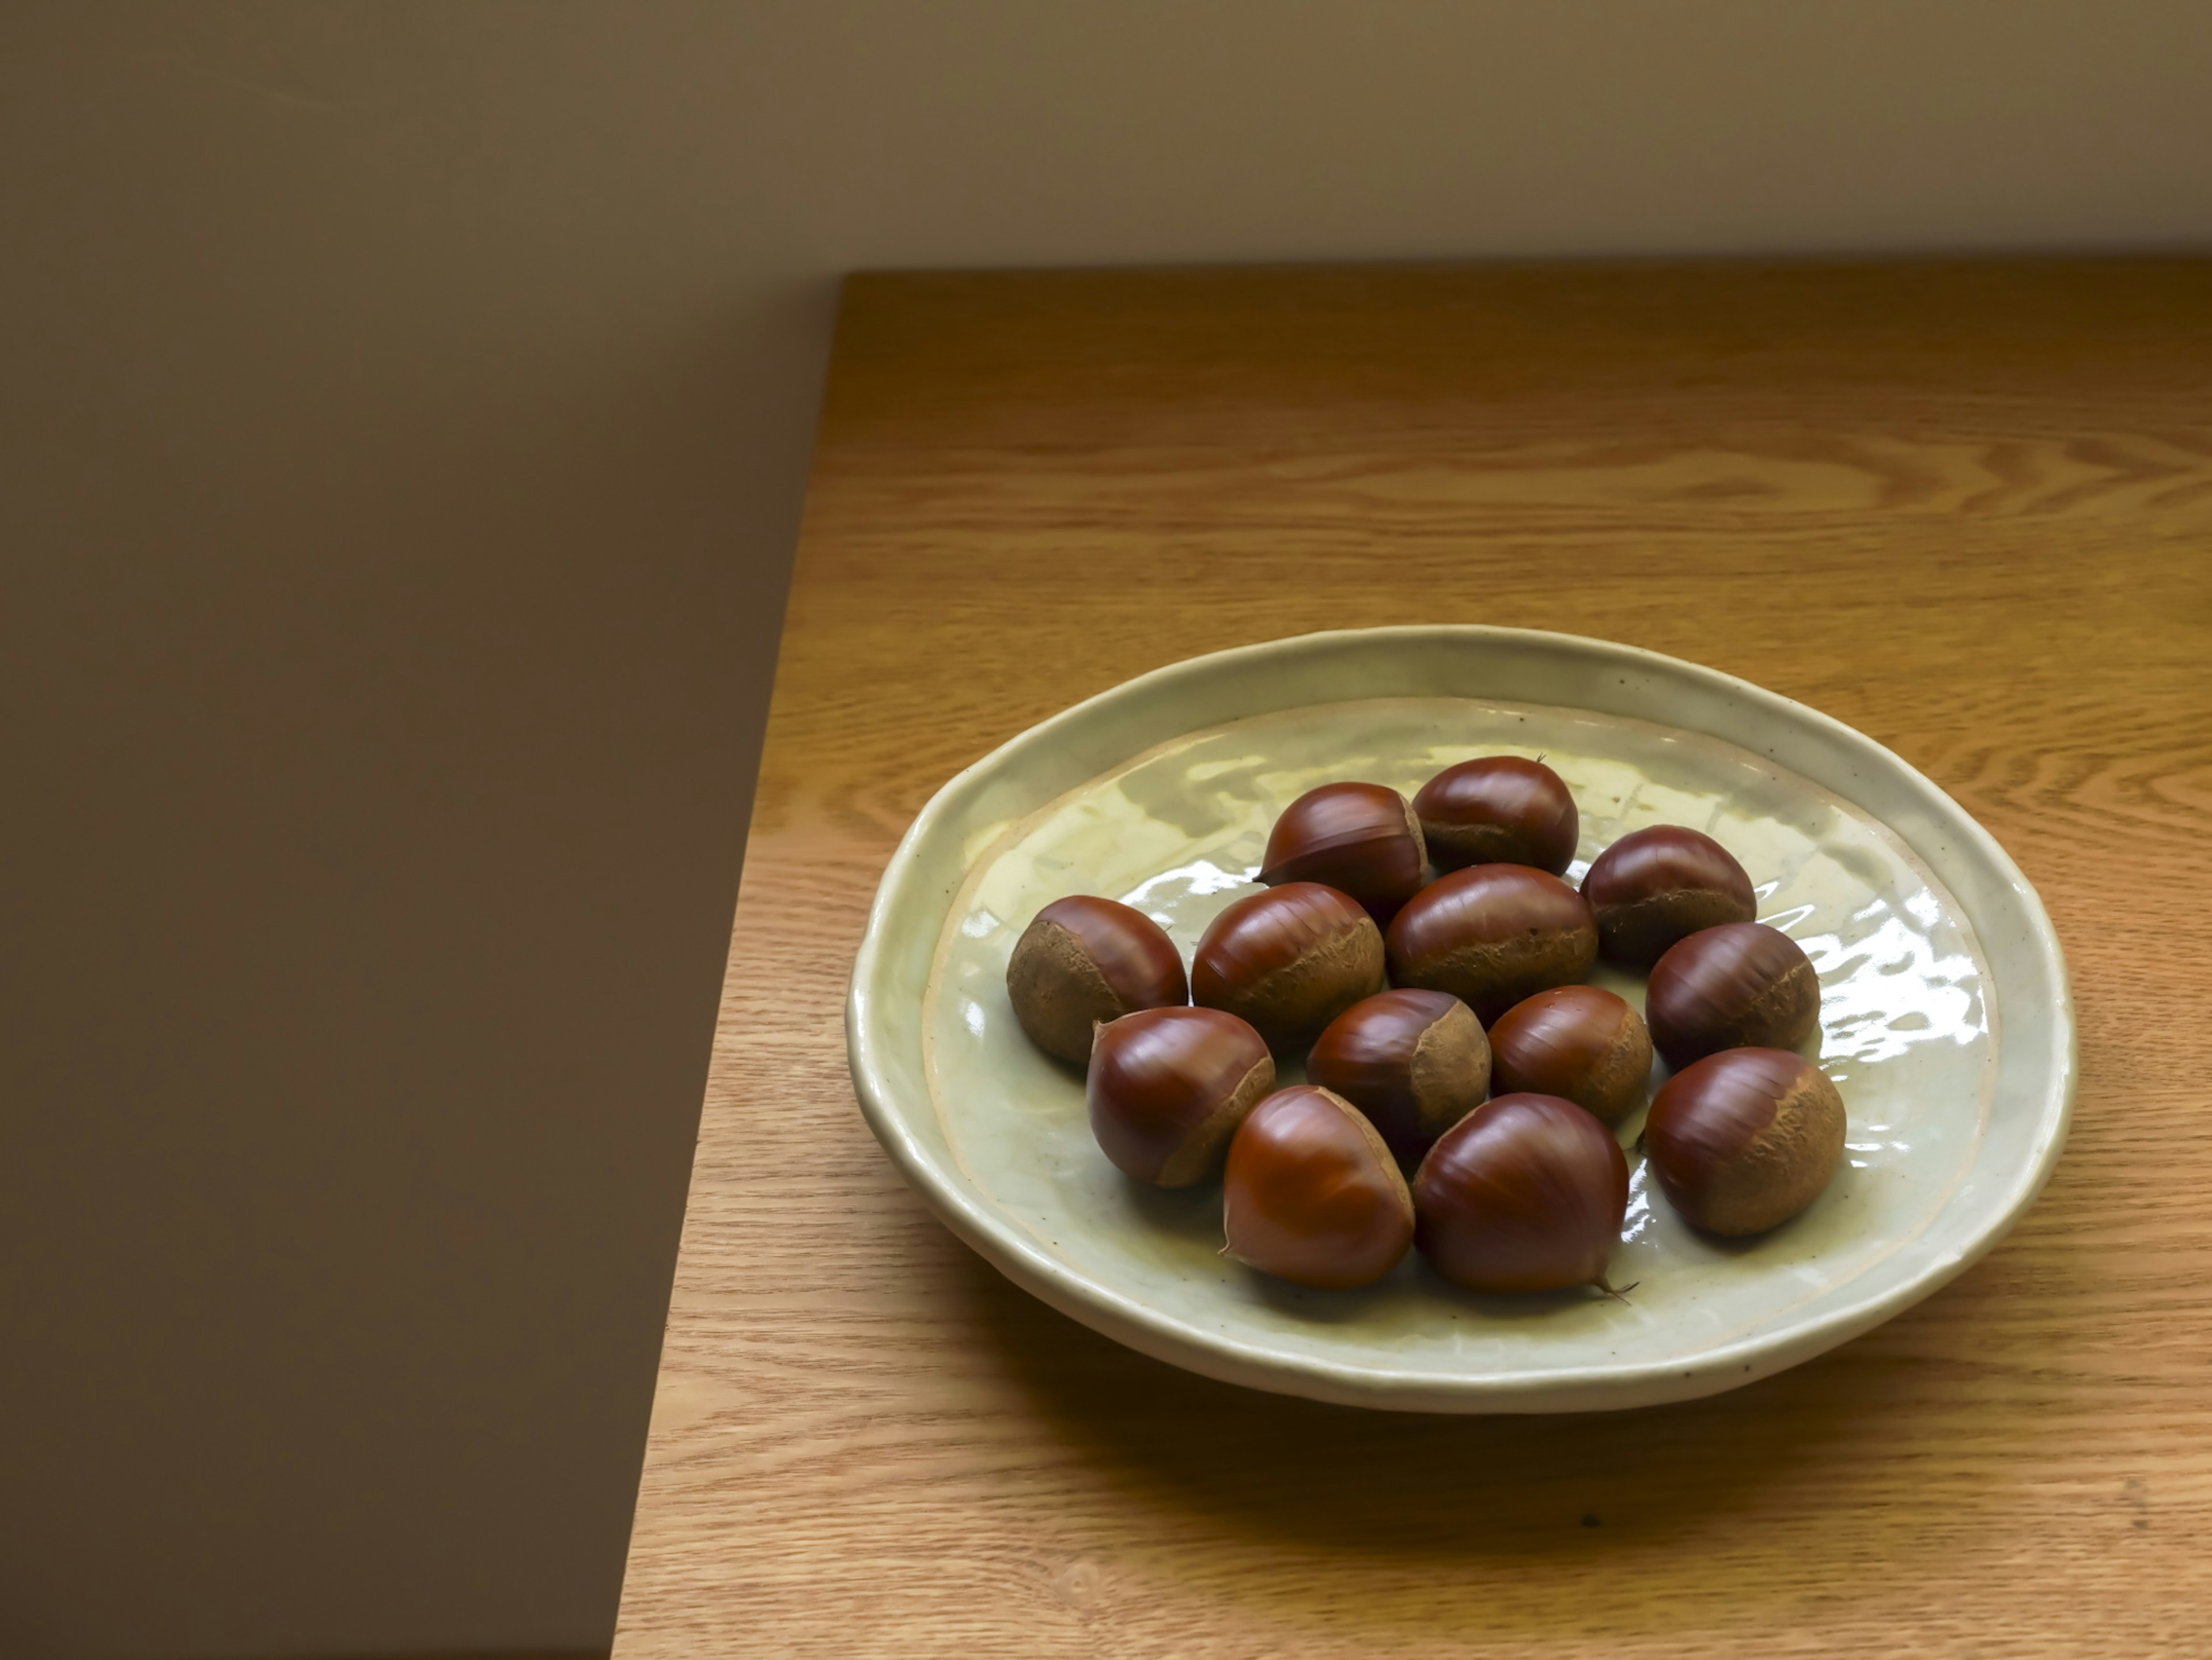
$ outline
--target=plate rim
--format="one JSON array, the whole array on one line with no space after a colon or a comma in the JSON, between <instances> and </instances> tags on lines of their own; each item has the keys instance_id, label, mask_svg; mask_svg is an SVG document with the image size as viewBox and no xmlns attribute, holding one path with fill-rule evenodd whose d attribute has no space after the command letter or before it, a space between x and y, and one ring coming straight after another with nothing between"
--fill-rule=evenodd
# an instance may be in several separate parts
<instances>
[{"instance_id":1,"label":"plate rim","mask_svg":"<svg viewBox=\"0 0 2212 1660\"><path fill-rule=\"evenodd\" d=\"M1998 1244L2039 1196L2067 1140L2078 1083L2078 1033L2064 951L2039 895L1992 834L1948 793L1893 751L1833 716L1721 670L1626 643L1555 631L1478 624L1408 624L1306 632L1182 659L1121 681L1016 733L939 786L902 835L879 879L853 966L845 1006L848 1062L862 1116L901 1174L958 1238L1048 1305L1152 1358L1228 1383L1348 1405L1462 1413L1621 1409L1716 1394L1789 1368L1864 1333L1937 1291ZM2016 895L2057 993L2048 1016L2052 1074L2031 1164L1972 1241L1940 1256L1880 1296L1845 1306L1782 1332L1739 1339L1684 1361L1455 1376L1258 1353L1102 1285L1048 1255L960 1187L907 1129L875 1061L882 1041L869 992L883 950L887 916L931 831L1013 750L1048 740L1109 701L1292 651L1414 637L1477 646L1486 642L1545 644L1685 674L1775 714L1824 729L1829 739L1879 758L1948 816Z\"/></svg>"}]
</instances>

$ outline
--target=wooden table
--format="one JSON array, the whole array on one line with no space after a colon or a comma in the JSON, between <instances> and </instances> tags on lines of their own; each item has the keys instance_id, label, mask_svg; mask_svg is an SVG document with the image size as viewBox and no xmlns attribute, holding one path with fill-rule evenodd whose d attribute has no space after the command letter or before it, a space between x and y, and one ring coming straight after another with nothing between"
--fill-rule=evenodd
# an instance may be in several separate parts
<instances>
[{"instance_id":1,"label":"wooden table","mask_svg":"<svg viewBox=\"0 0 2212 1660\"><path fill-rule=\"evenodd\" d=\"M784 642L626 1588L617 1654L953 1657L2212 1655L2212 264L2166 263L878 277L849 285ZM1936 777L1996 834L2039 888L2068 946L2080 1003L2083 1079L2071 1144L2042 1200L1995 1255L1917 1309L1824 1359L1738 1393L1669 1408L1553 1420L1448 1420L1335 1409L1206 1383L1122 1350L1018 1292L933 1222L865 1131L846 1075L841 1003L867 903L896 837L945 777L1036 719L1139 672L1197 653L1313 629L1413 621L1524 624L1629 641L1737 673L1853 723Z\"/></svg>"}]
</instances>

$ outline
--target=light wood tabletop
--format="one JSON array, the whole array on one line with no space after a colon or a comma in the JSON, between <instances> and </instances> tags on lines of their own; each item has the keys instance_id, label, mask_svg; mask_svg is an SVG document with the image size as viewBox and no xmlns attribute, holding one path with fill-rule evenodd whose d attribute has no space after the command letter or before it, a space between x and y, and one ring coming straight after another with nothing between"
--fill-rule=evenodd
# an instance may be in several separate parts
<instances>
[{"instance_id":1,"label":"light wood tabletop","mask_svg":"<svg viewBox=\"0 0 2212 1660\"><path fill-rule=\"evenodd\" d=\"M617 1655L994 1657L2212 1655L2212 262L872 276L848 284L784 639L624 1595ZM2068 950L2081 1013L2081 1084L2071 1142L2042 1199L1993 1255L1919 1307L1826 1357L1736 1393L1662 1409L1550 1419L1444 1419L1333 1408L1208 1383L1123 1350L1019 1292L931 1219L864 1128L846 1070L842 1001L870 897L897 836L945 778L1038 719L1143 671L1205 651L1322 628L1423 621L1531 625L1632 642L1741 675L1856 726L1936 779L1993 831L2040 890Z\"/></svg>"}]
</instances>

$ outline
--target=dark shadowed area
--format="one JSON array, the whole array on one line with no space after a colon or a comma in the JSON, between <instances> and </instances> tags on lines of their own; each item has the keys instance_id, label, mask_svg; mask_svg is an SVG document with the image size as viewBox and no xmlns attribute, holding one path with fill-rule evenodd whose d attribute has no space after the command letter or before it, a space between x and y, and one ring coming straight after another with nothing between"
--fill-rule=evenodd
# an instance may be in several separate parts
<instances>
[{"instance_id":1,"label":"dark shadowed area","mask_svg":"<svg viewBox=\"0 0 2212 1660\"><path fill-rule=\"evenodd\" d=\"M12 1655L323 1651L605 1644L615 1608L781 612L793 507L760 483L795 469L791 386L806 386L831 295L801 301L788 373L758 362L760 320L688 266L651 192L598 147L592 108L495 97L516 44L413 30L301 11L282 53L205 13L21 16L0 25L0 497L8 509L0 667L5 875L0 881L0 1280L9 1428L0 1441L0 1649Z\"/></svg>"}]
</instances>

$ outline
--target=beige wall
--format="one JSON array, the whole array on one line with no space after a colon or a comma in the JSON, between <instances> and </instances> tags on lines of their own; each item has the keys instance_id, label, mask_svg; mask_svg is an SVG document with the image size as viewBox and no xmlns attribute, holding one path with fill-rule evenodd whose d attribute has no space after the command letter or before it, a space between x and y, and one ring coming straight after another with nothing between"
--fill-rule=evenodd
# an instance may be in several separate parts
<instances>
[{"instance_id":1,"label":"beige wall","mask_svg":"<svg viewBox=\"0 0 2212 1660\"><path fill-rule=\"evenodd\" d=\"M0 13L0 1653L178 1656L604 1646L611 1631L836 272L860 265L2200 245L2212 239L2212 12L2189 1L1395 2L763 0L727 4L10 7Z\"/></svg>"}]
</instances>

